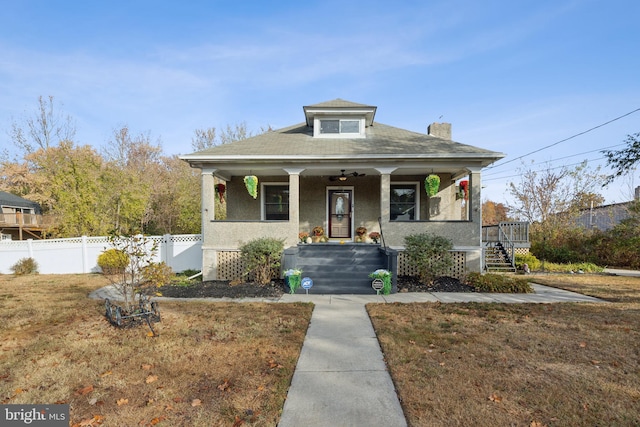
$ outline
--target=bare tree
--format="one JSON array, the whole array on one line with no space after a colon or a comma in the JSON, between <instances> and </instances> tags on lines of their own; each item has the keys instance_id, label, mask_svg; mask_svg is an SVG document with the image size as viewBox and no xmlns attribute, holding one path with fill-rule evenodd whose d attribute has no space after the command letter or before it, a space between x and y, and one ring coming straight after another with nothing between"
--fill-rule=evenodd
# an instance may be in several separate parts
<instances>
[{"instance_id":1,"label":"bare tree","mask_svg":"<svg viewBox=\"0 0 640 427\"><path fill-rule=\"evenodd\" d=\"M46 98L39 96L37 110L33 115L25 118L22 124L14 121L11 127L10 136L15 146L22 150L25 155L39 149L46 149L55 145L62 141L73 141L75 137L76 131L74 120L69 116L64 114L60 111L56 111L56 107L54 101L54 97L50 95Z\"/></svg>"},{"instance_id":2,"label":"bare tree","mask_svg":"<svg viewBox=\"0 0 640 427\"><path fill-rule=\"evenodd\" d=\"M196 129L192 138L192 149L195 151L199 151L218 145L225 144L244 139L254 136L253 132L248 131L246 122L241 122L232 126L228 124L220 132L214 127L203 129ZM257 134L267 133L273 130L270 126L265 127L261 127L260 130Z\"/></svg>"},{"instance_id":3,"label":"bare tree","mask_svg":"<svg viewBox=\"0 0 640 427\"><path fill-rule=\"evenodd\" d=\"M192 149L195 151L201 151L216 145L216 127L211 127L206 129L195 129L194 132L195 135L192 138Z\"/></svg>"}]
</instances>

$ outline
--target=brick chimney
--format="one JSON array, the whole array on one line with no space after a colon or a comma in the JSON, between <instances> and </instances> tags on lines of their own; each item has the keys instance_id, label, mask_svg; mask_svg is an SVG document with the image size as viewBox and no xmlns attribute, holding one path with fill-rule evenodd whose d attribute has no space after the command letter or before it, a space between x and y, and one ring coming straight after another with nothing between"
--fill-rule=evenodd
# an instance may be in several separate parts
<instances>
[{"instance_id":1,"label":"brick chimney","mask_svg":"<svg viewBox=\"0 0 640 427\"><path fill-rule=\"evenodd\" d=\"M429 125L427 131L428 135L448 140L451 140L451 123L433 123Z\"/></svg>"}]
</instances>

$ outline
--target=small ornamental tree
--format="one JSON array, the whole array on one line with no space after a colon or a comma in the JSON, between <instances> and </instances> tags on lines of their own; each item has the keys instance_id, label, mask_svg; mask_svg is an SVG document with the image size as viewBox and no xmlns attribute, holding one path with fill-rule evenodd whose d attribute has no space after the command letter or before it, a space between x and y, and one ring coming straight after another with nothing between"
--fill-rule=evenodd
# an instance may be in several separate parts
<instances>
[{"instance_id":1,"label":"small ornamental tree","mask_svg":"<svg viewBox=\"0 0 640 427\"><path fill-rule=\"evenodd\" d=\"M280 266L282 254L284 250L284 240L280 240L273 238L258 238L245 243L240 247L241 253L241 257L245 264L246 273L254 276L256 282L261 285L265 285L269 283Z\"/></svg>"},{"instance_id":2,"label":"small ornamental tree","mask_svg":"<svg viewBox=\"0 0 640 427\"><path fill-rule=\"evenodd\" d=\"M413 264L417 267L419 276L420 282L427 285L433 282L436 278L446 274L453 264L453 258L449 252L453 247L452 242L447 238L440 236L433 236L427 233L417 234L405 236L405 253Z\"/></svg>"},{"instance_id":3,"label":"small ornamental tree","mask_svg":"<svg viewBox=\"0 0 640 427\"><path fill-rule=\"evenodd\" d=\"M158 243L152 239L140 234L131 236L114 234L109 237L109 242L111 249L105 251L101 256L111 252L110 259L117 261L116 265L112 265L103 272L116 289L123 297L126 311L131 311L134 301L136 292L143 282L145 268L152 264L155 256L158 250Z\"/></svg>"}]
</instances>

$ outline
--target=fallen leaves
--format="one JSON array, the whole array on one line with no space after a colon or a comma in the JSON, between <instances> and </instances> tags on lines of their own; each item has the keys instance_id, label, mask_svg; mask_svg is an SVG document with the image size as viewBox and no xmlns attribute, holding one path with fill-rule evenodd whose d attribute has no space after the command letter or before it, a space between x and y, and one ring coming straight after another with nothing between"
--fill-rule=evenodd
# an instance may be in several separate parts
<instances>
[{"instance_id":1,"label":"fallen leaves","mask_svg":"<svg viewBox=\"0 0 640 427\"><path fill-rule=\"evenodd\" d=\"M83 420L78 423L72 425L72 427L94 427L100 425L104 422L104 416L100 415L95 415L91 418L88 418Z\"/></svg>"},{"instance_id":2,"label":"fallen leaves","mask_svg":"<svg viewBox=\"0 0 640 427\"><path fill-rule=\"evenodd\" d=\"M149 375L145 380L146 383L149 384L154 382L158 380L158 376L156 375Z\"/></svg>"},{"instance_id":3,"label":"fallen leaves","mask_svg":"<svg viewBox=\"0 0 640 427\"><path fill-rule=\"evenodd\" d=\"M118 406L127 405L129 403L128 399L124 398L120 398L119 400L118 398L116 402Z\"/></svg>"},{"instance_id":4,"label":"fallen leaves","mask_svg":"<svg viewBox=\"0 0 640 427\"><path fill-rule=\"evenodd\" d=\"M503 398L495 393L493 393L488 397L488 401L489 400L493 402L498 403L502 402Z\"/></svg>"},{"instance_id":5,"label":"fallen leaves","mask_svg":"<svg viewBox=\"0 0 640 427\"><path fill-rule=\"evenodd\" d=\"M231 386L228 379L224 379L223 383L219 384L217 387L219 390L224 391L229 391L229 390Z\"/></svg>"},{"instance_id":6,"label":"fallen leaves","mask_svg":"<svg viewBox=\"0 0 640 427\"><path fill-rule=\"evenodd\" d=\"M94 387L93 385L89 385L76 390L75 393L76 395L81 396L86 395L94 391Z\"/></svg>"},{"instance_id":7,"label":"fallen leaves","mask_svg":"<svg viewBox=\"0 0 640 427\"><path fill-rule=\"evenodd\" d=\"M200 399L193 399L191 403L191 406L194 407L201 406L202 403Z\"/></svg>"}]
</instances>

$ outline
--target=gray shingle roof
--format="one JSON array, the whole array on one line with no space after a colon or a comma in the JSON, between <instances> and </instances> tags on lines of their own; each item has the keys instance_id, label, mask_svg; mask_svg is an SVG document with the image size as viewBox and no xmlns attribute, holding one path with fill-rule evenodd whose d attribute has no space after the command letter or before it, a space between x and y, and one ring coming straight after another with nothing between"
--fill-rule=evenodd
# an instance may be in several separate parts
<instances>
[{"instance_id":1,"label":"gray shingle roof","mask_svg":"<svg viewBox=\"0 0 640 427\"><path fill-rule=\"evenodd\" d=\"M40 205L37 203L32 201L4 191L0 191L0 206L5 206L25 208L30 208L34 209L36 213L40 213Z\"/></svg>"},{"instance_id":2,"label":"gray shingle roof","mask_svg":"<svg viewBox=\"0 0 640 427\"><path fill-rule=\"evenodd\" d=\"M444 159L479 158L496 160L503 157L503 154L460 143L377 123L366 130L366 138L341 139L333 138L314 138L312 128L302 123L231 143L217 146L182 157L186 160L217 160L237 158L265 159L276 157L303 159L358 157L363 159L370 158L397 158Z\"/></svg>"}]
</instances>

